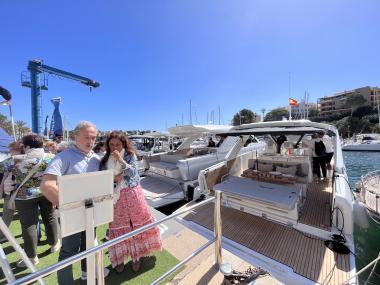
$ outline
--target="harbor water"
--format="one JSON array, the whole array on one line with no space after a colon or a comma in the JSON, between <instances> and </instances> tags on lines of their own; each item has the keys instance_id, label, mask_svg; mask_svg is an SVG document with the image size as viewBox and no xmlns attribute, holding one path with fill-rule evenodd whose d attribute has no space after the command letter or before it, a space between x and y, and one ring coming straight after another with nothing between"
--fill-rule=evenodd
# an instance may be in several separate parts
<instances>
[{"instance_id":1,"label":"harbor water","mask_svg":"<svg viewBox=\"0 0 380 285\"><path fill-rule=\"evenodd\" d=\"M356 226L355 227L355 238L356 260L357 269L359 270L377 257L380 251L380 226L375 223L371 220L369 220L369 227L367 230L363 230ZM361 176L371 171L378 170L380 169L380 152L343 152L345 164L347 169L350 184L353 190L356 182L359 181ZM376 271L368 281L367 284L380 284L380 261L376 267ZM359 277L360 284L364 284L372 268L370 268Z\"/></svg>"}]
</instances>

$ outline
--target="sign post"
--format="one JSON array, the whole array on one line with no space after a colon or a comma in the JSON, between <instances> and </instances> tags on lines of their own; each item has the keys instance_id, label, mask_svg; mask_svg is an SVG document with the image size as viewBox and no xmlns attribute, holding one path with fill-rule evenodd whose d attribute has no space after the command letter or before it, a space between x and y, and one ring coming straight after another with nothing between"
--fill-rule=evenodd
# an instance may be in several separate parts
<instances>
[{"instance_id":1,"label":"sign post","mask_svg":"<svg viewBox=\"0 0 380 285\"><path fill-rule=\"evenodd\" d=\"M61 231L62 237L86 231L86 250L95 246L95 238L94 227L111 222L113 219L113 171L101 171L94 172L61 176L58 179ZM95 284L95 255L87 257L87 284ZM97 270L103 270L103 268L97 268Z\"/></svg>"}]
</instances>

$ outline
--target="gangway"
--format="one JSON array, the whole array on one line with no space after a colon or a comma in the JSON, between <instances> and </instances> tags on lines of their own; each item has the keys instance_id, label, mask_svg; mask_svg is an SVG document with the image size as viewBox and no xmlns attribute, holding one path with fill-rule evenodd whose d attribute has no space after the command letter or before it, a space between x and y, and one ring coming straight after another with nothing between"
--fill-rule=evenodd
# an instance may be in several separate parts
<instances>
[{"instance_id":1,"label":"gangway","mask_svg":"<svg viewBox=\"0 0 380 285\"><path fill-rule=\"evenodd\" d=\"M42 60L30 60L27 68L30 74L29 77L27 73L23 72L21 76L21 85L25 87L31 88L31 102L32 124L32 131L38 134L42 134L42 109L41 90L47 90L48 88L47 79L45 73L56 75L65 78L77 81L90 87L90 90L93 86L95 88L101 86L97 81L81 76L62 70L49 66L45 65ZM42 78L39 76L42 75Z\"/></svg>"}]
</instances>

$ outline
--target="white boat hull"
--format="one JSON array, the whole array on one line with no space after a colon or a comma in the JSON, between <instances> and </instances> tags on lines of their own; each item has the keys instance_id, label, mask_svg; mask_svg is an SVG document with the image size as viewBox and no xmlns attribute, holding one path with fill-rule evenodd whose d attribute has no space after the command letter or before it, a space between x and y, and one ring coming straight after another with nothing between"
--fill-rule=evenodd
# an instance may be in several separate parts
<instances>
[{"instance_id":1,"label":"white boat hull","mask_svg":"<svg viewBox=\"0 0 380 285\"><path fill-rule=\"evenodd\" d=\"M354 144L347 144L342 147L342 150L347 151L380 151L380 143L360 143L356 144L352 143Z\"/></svg>"}]
</instances>

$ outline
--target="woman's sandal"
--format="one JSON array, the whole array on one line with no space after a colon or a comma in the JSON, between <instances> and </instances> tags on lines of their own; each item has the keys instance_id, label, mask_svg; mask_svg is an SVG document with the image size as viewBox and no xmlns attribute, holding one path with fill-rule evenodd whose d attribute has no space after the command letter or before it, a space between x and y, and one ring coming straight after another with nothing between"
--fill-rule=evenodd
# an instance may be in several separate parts
<instances>
[{"instance_id":1,"label":"woman's sandal","mask_svg":"<svg viewBox=\"0 0 380 285\"><path fill-rule=\"evenodd\" d=\"M133 272L138 272L140 268L141 264L140 261L135 261L137 262L132 262L132 268Z\"/></svg>"},{"instance_id":2,"label":"woman's sandal","mask_svg":"<svg viewBox=\"0 0 380 285\"><path fill-rule=\"evenodd\" d=\"M115 267L115 269L117 272L118 273L122 273L124 270L124 263L120 264Z\"/></svg>"}]
</instances>

